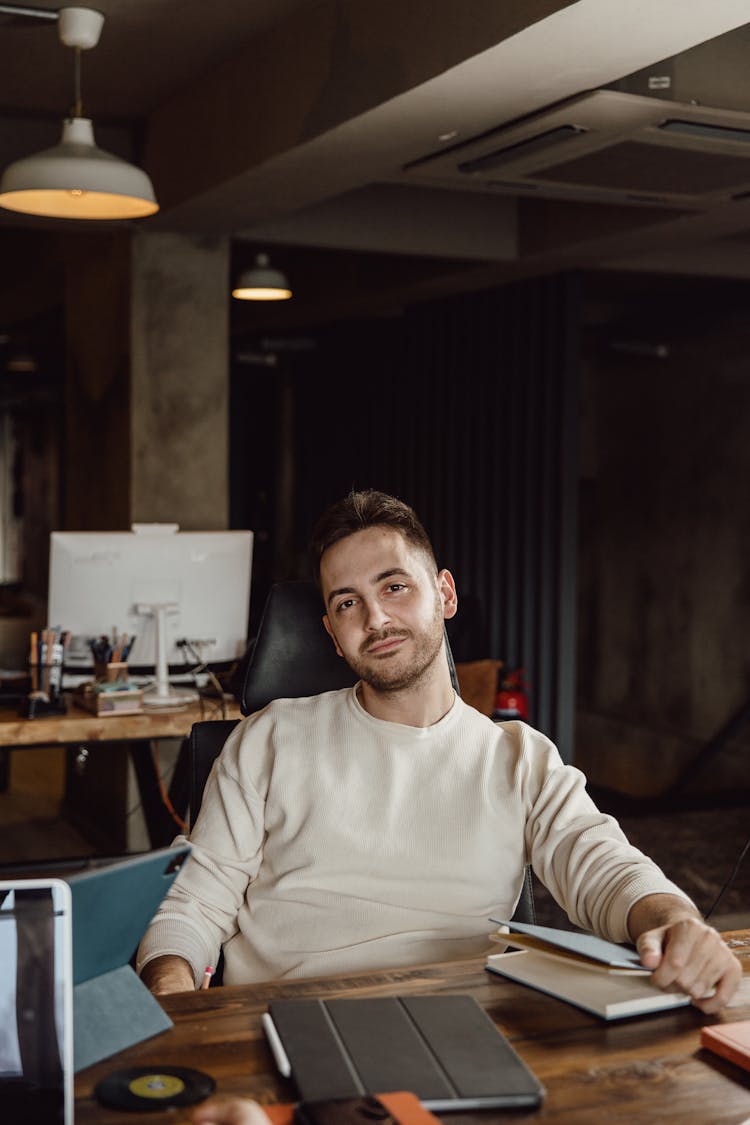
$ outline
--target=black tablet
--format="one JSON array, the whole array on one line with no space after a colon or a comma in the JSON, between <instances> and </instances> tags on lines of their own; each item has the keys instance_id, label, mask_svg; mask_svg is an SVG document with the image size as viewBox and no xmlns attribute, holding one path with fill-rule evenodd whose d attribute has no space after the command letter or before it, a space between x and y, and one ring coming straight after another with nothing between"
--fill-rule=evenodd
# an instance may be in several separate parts
<instances>
[{"instance_id":1,"label":"black tablet","mask_svg":"<svg viewBox=\"0 0 750 1125\"><path fill-rule=\"evenodd\" d=\"M269 1011L278 1039L276 1047L284 1052L301 1101L318 1101L405 1090L411 1091L433 1112L537 1106L544 1096L544 1088L476 1000L468 995L440 995L314 1000L281 1000L270 1002Z\"/></svg>"}]
</instances>

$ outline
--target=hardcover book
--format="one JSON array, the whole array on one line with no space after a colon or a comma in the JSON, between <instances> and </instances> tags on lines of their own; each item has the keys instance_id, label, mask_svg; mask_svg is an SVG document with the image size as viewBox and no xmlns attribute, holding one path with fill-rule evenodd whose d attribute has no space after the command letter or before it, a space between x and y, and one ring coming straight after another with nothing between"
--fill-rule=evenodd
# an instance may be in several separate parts
<instances>
[{"instance_id":1,"label":"hardcover book","mask_svg":"<svg viewBox=\"0 0 750 1125\"><path fill-rule=\"evenodd\" d=\"M746 1070L750 1070L750 1019L708 1026L704 1026L701 1030L701 1045L706 1048L738 1065Z\"/></svg>"}]
</instances>

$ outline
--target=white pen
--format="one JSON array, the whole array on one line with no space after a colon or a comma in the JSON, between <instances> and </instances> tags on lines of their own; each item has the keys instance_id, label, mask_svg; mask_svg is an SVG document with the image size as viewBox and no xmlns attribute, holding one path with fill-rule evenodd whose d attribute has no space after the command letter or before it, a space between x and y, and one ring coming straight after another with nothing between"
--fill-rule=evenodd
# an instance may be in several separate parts
<instances>
[{"instance_id":1,"label":"white pen","mask_svg":"<svg viewBox=\"0 0 750 1125\"><path fill-rule=\"evenodd\" d=\"M291 1066L278 1034L269 1012L262 1013L262 1025L278 1070L281 1075L287 1078L291 1076Z\"/></svg>"}]
</instances>

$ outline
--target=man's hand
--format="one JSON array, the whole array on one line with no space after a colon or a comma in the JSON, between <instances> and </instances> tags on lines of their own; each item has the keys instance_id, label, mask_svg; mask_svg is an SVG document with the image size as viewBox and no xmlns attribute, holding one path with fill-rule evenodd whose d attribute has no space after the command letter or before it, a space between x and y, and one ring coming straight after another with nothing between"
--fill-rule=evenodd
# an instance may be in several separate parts
<instances>
[{"instance_id":1,"label":"man's hand","mask_svg":"<svg viewBox=\"0 0 750 1125\"><path fill-rule=\"evenodd\" d=\"M246 1098L216 1096L206 1101L194 1110L192 1119L195 1125L270 1125L269 1119L259 1104Z\"/></svg>"},{"instance_id":2,"label":"man's hand","mask_svg":"<svg viewBox=\"0 0 750 1125\"><path fill-rule=\"evenodd\" d=\"M736 991L742 975L740 962L722 940L717 931L705 923L689 904L672 895L650 895L637 902L630 910L628 926L644 967L654 970L653 981L659 988L679 990L689 995L696 1006L706 1013L716 1012L728 1003Z\"/></svg>"},{"instance_id":3,"label":"man's hand","mask_svg":"<svg viewBox=\"0 0 750 1125\"><path fill-rule=\"evenodd\" d=\"M141 978L154 995L162 995L195 990L195 982L192 968L186 960L176 955L163 955L148 962L141 972Z\"/></svg>"}]
</instances>

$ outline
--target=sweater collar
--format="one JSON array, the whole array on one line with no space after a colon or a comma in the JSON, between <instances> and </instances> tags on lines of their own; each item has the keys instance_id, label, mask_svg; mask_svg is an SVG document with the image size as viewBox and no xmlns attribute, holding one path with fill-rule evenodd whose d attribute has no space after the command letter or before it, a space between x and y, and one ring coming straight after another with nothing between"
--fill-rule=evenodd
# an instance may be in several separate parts
<instances>
[{"instance_id":1,"label":"sweater collar","mask_svg":"<svg viewBox=\"0 0 750 1125\"><path fill-rule=\"evenodd\" d=\"M375 717L365 710L360 701L358 695L359 681L352 688L346 689L350 708L356 713L358 719L374 725L381 730L392 728L401 732L413 732L415 736L441 732L448 729L454 722L458 721L458 716L464 705L458 695L454 693L453 703L448 711L435 723L426 727L420 727L388 721Z\"/></svg>"}]
</instances>

